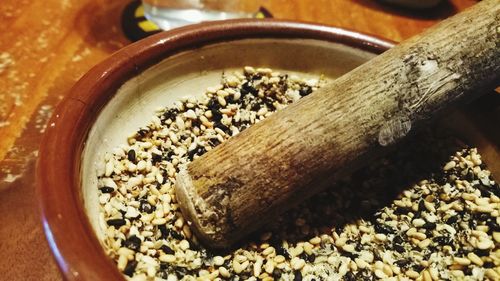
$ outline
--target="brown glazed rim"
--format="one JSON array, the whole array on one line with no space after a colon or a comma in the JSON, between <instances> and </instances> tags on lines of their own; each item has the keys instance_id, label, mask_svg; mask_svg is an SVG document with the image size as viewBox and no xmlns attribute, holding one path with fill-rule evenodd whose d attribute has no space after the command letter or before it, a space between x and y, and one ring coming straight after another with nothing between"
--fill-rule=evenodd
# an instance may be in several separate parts
<instances>
[{"instance_id":1,"label":"brown glazed rim","mask_svg":"<svg viewBox=\"0 0 500 281\"><path fill-rule=\"evenodd\" d=\"M270 38L313 39L332 42L336 42L378 54L393 46L392 42L375 37L343 29L305 23L274 20L232 20L227 21L204 23L157 34L123 48L93 68L74 85L70 93L58 106L53 114L41 144L36 173L37 191L45 234L56 261L66 280L125 280L113 262L105 253L85 213L80 186L80 169L82 153L87 135L93 123L104 106L115 94L118 88L125 82L147 68L172 55L190 49L195 49L208 44L246 38Z\"/></svg>"}]
</instances>

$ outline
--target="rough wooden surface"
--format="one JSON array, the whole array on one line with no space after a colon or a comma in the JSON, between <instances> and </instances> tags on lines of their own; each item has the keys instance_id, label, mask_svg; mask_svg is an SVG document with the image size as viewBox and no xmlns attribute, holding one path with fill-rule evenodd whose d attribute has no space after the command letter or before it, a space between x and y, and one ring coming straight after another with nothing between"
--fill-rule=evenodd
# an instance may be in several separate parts
<instances>
[{"instance_id":1,"label":"rough wooden surface","mask_svg":"<svg viewBox=\"0 0 500 281\"><path fill-rule=\"evenodd\" d=\"M353 163L361 163L360 159L372 158L374 152L396 143L423 120L430 119L432 115L460 99L470 99L492 88L500 78L500 50L497 45L497 29L500 6L496 0L485 0L462 13L448 19L386 52L283 110L256 124L190 163L177 177L176 192L182 211L192 222L198 237L212 247L225 248L254 231L260 226L272 220L280 213L326 187L333 173L350 168Z\"/></svg>"},{"instance_id":2,"label":"rough wooden surface","mask_svg":"<svg viewBox=\"0 0 500 281\"><path fill-rule=\"evenodd\" d=\"M77 0L3 0L0 6L0 69L0 140L0 210L2 217L0 225L0 250L3 258L0 264L1 280L61 280L60 275L49 253L37 212L33 188L33 163L44 126L53 108L67 93L76 80L91 67L119 48L129 43L120 30L120 12L128 1ZM418 33L437 22L475 3L473 0L451 0L429 11L415 12L388 7L371 0L243 0L238 3L242 9L251 11L262 5L269 9L277 18L302 20L345 27L399 41Z\"/></svg>"}]
</instances>

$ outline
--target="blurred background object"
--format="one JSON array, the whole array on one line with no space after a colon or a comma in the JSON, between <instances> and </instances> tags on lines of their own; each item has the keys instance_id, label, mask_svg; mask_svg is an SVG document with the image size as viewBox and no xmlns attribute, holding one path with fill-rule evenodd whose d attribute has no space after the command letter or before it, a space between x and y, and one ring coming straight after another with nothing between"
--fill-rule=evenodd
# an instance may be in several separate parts
<instances>
[{"instance_id":1,"label":"blurred background object","mask_svg":"<svg viewBox=\"0 0 500 281\"><path fill-rule=\"evenodd\" d=\"M241 11L234 5L239 1L231 0L227 1L215 0L142 0L143 4L145 17L154 23L163 30L168 30L185 25L198 23L206 21L234 19L239 18L254 18L257 13Z\"/></svg>"},{"instance_id":2,"label":"blurred background object","mask_svg":"<svg viewBox=\"0 0 500 281\"><path fill-rule=\"evenodd\" d=\"M431 8L436 6L442 1L440 0L381 0L379 1L383 2L403 7L412 8L422 9Z\"/></svg>"},{"instance_id":3,"label":"blurred background object","mask_svg":"<svg viewBox=\"0 0 500 281\"><path fill-rule=\"evenodd\" d=\"M272 18L272 14L267 9L262 6L252 12L240 12L243 10L250 10L250 9L235 5L236 1L196 1L188 0L184 1L176 0L171 1L167 0L133 0L124 8L122 18L122 28L125 35L132 41L136 41L158 32L196 23L214 20L221 20L241 18Z\"/></svg>"}]
</instances>

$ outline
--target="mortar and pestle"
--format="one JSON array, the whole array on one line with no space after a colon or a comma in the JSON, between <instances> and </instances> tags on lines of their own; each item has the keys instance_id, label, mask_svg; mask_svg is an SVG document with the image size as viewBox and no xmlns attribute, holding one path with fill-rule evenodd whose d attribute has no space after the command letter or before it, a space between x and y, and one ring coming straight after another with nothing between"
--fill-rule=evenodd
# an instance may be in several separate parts
<instances>
[{"instance_id":1,"label":"mortar and pestle","mask_svg":"<svg viewBox=\"0 0 500 281\"><path fill-rule=\"evenodd\" d=\"M198 238L213 248L226 248L291 206L322 189L330 179L354 169L384 152L406 134L411 134L422 122L453 103L470 99L498 85L498 21L499 8L498 1L484 1L453 19L371 61L292 106L249 129L190 164L177 186L181 206ZM122 49L84 75L54 112L41 145L37 169L37 190L46 238L66 280L126 280L102 244L105 234L99 224L100 207L96 168L102 156L124 143L129 134L145 124L158 105L170 105L188 93L202 93L206 87L219 83L221 72L239 69L245 65L264 66L287 73L297 73L303 77L324 75L330 81L374 57L392 46L390 42L367 35L333 27L275 20L237 20L190 26L154 35ZM500 169L497 164L499 139L486 134L495 130L497 102L487 106L474 106L458 110L459 117L453 132L478 148L494 176L498 177ZM478 124L482 117L490 122Z\"/></svg>"},{"instance_id":2,"label":"mortar and pestle","mask_svg":"<svg viewBox=\"0 0 500 281\"><path fill-rule=\"evenodd\" d=\"M337 176L363 166L365 162L372 160L430 119L457 103L469 101L481 94L498 86L500 79L500 1L488 0L482 2L455 16L404 42L344 75L303 99L253 126L190 163L177 177L176 192L182 211L198 238L210 248L227 248L292 206L322 190Z\"/></svg>"}]
</instances>

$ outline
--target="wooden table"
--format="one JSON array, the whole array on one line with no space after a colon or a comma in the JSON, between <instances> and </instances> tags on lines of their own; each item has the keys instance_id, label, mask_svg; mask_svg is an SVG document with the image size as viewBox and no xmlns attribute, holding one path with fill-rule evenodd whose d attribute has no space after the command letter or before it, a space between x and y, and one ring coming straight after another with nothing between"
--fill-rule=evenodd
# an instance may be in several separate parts
<instances>
[{"instance_id":1,"label":"wooden table","mask_svg":"<svg viewBox=\"0 0 500 281\"><path fill-rule=\"evenodd\" d=\"M0 160L0 251L2 258L0 265L0 280L61 280L61 276L52 257L46 242L38 213L34 187L34 171L38 147L47 121L58 102L68 94L72 85L90 68L118 49L130 43L122 34L120 22L121 10L130 1L86 0L3 0L0 10L0 90ZM437 22L475 3L473 0L450 0L429 11L415 12L385 6L371 0L241 0L235 5L243 10L254 11L261 5L271 11L276 18L302 20L343 27L399 41L418 33Z\"/></svg>"}]
</instances>

